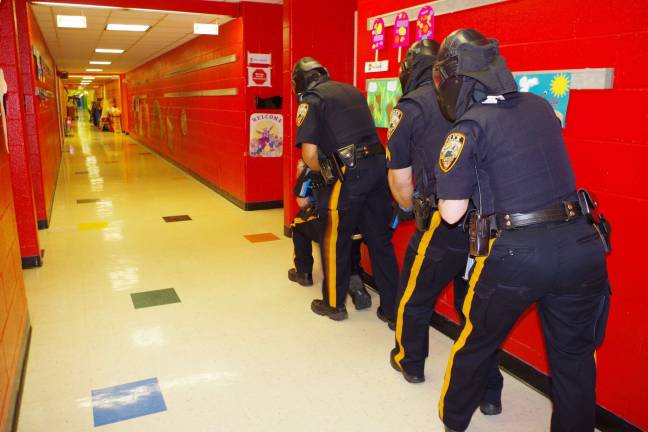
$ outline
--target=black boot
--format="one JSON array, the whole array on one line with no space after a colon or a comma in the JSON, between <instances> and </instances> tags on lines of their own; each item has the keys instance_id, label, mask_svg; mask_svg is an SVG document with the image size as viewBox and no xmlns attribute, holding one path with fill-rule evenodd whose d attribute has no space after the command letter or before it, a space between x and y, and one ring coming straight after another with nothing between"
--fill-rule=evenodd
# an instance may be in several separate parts
<instances>
[{"instance_id":1,"label":"black boot","mask_svg":"<svg viewBox=\"0 0 648 432\"><path fill-rule=\"evenodd\" d=\"M360 310L370 308L372 304L371 296L367 291L362 280L359 275L351 275L348 292L352 300L356 310Z\"/></svg>"},{"instance_id":2,"label":"black boot","mask_svg":"<svg viewBox=\"0 0 648 432\"><path fill-rule=\"evenodd\" d=\"M382 307L378 307L376 313L377 317L388 325L389 329L394 330L396 329L396 324L393 317L391 317L387 316L381 308Z\"/></svg>"},{"instance_id":3,"label":"black boot","mask_svg":"<svg viewBox=\"0 0 648 432\"><path fill-rule=\"evenodd\" d=\"M495 402L496 403L483 401L480 404L480 411L485 415L491 416L493 415L497 415L501 414L502 410L502 406L501 401Z\"/></svg>"},{"instance_id":4,"label":"black boot","mask_svg":"<svg viewBox=\"0 0 648 432\"><path fill-rule=\"evenodd\" d=\"M419 375L410 374L400 367L396 361L395 358L398 352L398 348L393 348L390 353L390 364L396 371L401 372L406 381L415 384L422 383L426 380L423 374Z\"/></svg>"},{"instance_id":5,"label":"black boot","mask_svg":"<svg viewBox=\"0 0 648 432\"><path fill-rule=\"evenodd\" d=\"M313 284L312 273L301 273L297 272L295 268L291 268L288 272L288 279L291 281L296 282L303 286L312 286Z\"/></svg>"},{"instance_id":6,"label":"black boot","mask_svg":"<svg viewBox=\"0 0 648 432\"><path fill-rule=\"evenodd\" d=\"M340 321L344 320L348 318L348 314L345 307L343 306L339 308L334 308L325 303L324 301L319 299L314 299L311 304L311 310L317 314L323 316L327 316L331 319L336 321Z\"/></svg>"}]
</instances>

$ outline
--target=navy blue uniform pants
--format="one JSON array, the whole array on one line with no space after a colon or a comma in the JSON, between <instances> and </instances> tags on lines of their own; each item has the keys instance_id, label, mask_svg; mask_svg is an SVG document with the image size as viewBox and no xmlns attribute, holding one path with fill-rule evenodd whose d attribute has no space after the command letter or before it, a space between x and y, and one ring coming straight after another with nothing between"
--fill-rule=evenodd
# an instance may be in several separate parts
<instances>
[{"instance_id":1,"label":"navy blue uniform pants","mask_svg":"<svg viewBox=\"0 0 648 432\"><path fill-rule=\"evenodd\" d=\"M297 272L311 274L314 262L312 251L312 242L319 243L323 234L325 226L321 218L308 219L301 219L298 214L291 227L294 250L294 264ZM351 274L360 274L361 247L362 239L354 239L352 242L351 259Z\"/></svg>"},{"instance_id":2,"label":"navy blue uniform pants","mask_svg":"<svg viewBox=\"0 0 648 432\"><path fill-rule=\"evenodd\" d=\"M467 428L487 384L489 368L497 354L498 348L520 316L532 303L537 303L546 345L552 379L552 396L554 408L551 423L551 432L590 432L594 430L596 400L595 395L596 366L595 361L595 349L603 339L609 306L609 287L604 250L593 227L582 218L571 222L554 224L543 224L503 233L491 241L488 257L478 257L470 279L468 292L462 309L467 321L451 352L439 403L439 412L442 420L450 428L461 431Z\"/></svg>"},{"instance_id":3,"label":"navy blue uniform pants","mask_svg":"<svg viewBox=\"0 0 648 432\"><path fill-rule=\"evenodd\" d=\"M461 316L461 307L467 291L467 283L463 280L469 249L468 235L460 226L450 226L441 221L440 215L437 211L433 216L429 229L425 232L415 231L411 238L405 255L397 298L397 306L395 341L398 351L394 359L401 368L411 375L423 376L425 363L429 350L429 329L436 302L441 292L450 282L454 280L455 303ZM503 381L497 360L490 367L489 384L482 400L495 403L500 401Z\"/></svg>"},{"instance_id":4,"label":"navy blue uniform pants","mask_svg":"<svg viewBox=\"0 0 648 432\"><path fill-rule=\"evenodd\" d=\"M395 299L398 282L398 267L392 242L392 233L389 228L392 212L390 195L387 184L385 155L377 155L367 158L358 160L354 169L345 169L345 182L337 181L333 186L317 190L317 201L321 208L320 215L327 214L327 221L320 247L324 269L324 279L322 288L323 298L331 307L342 307L348 290L350 275L351 238L357 228L362 235L369 252L374 280L380 295L380 307L387 317L393 317L395 306Z\"/></svg>"}]
</instances>

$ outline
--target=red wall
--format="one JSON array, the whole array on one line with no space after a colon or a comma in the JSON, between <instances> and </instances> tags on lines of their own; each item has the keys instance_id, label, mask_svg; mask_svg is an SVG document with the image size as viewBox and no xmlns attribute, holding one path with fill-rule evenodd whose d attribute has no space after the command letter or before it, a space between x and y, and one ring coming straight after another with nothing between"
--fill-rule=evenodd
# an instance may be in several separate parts
<instances>
[{"instance_id":1,"label":"red wall","mask_svg":"<svg viewBox=\"0 0 648 432\"><path fill-rule=\"evenodd\" d=\"M23 68L23 81L27 103L27 129L30 145L30 160L37 217L41 223L49 221L61 158L61 137L60 126L56 95L56 66L30 8L26 7L29 32L29 38L24 40L30 42L29 51L25 51L21 44L21 55L24 65L30 65L29 71ZM35 47L39 52L46 67L44 80L40 81L34 71L34 62L30 47ZM36 88L52 92L47 96L36 96ZM17 16L20 28L24 28L20 12Z\"/></svg>"},{"instance_id":2,"label":"red wall","mask_svg":"<svg viewBox=\"0 0 648 432\"><path fill-rule=\"evenodd\" d=\"M499 4L437 17L435 35L439 41L456 28L472 27L500 40L502 52L513 70L544 70L595 67L615 67L614 89L610 90L572 90L564 132L580 186L589 188L598 198L602 211L614 225L614 252L609 256L608 267L613 290L612 307L606 340L598 352L598 404L642 428L648 428L648 415L645 409L645 389L648 385L648 378L645 373L648 362L648 325L644 319L648 296L640 269L638 244L645 243L645 233L634 233L639 227L635 219L648 212L648 192L644 167L648 159L648 79L645 73L648 57L648 3L617 0L589 3L586 7L578 0L562 1L557 9L540 0L513 0ZM548 371L537 314L533 310L521 320L505 344L505 349L542 371ZM401 0L396 7L392 0L359 0L359 88L365 89L364 62L373 60L366 23L367 18L417 4L421 1ZM371 78L385 76L397 76L397 51L389 46L379 57L390 60L390 71L384 74L370 74ZM446 315L452 312L449 293L438 309ZM402 235L396 246L401 252L405 246ZM393 30L391 26L387 31L388 37Z\"/></svg>"},{"instance_id":3,"label":"red wall","mask_svg":"<svg viewBox=\"0 0 648 432\"><path fill-rule=\"evenodd\" d=\"M38 257L40 252L38 240L28 149L28 144L25 117L25 106L22 92L23 86L18 50L18 43L15 23L14 0L3 0L0 4L0 59L0 67L3 69L9 90L7 97L7 126L8 132L13 196L20 242L20 249L22 257Z\"/></svg>"},{"instance_id":4,"label":"red wall","mask_svg":"<svg viewBox=\"0 0 648 432\"><path fill-rule=\"evenodd\" d=\"M20 377L19 370L21 349L27 327L27 308L21 264L21 255L13 199L13 192L11 171L14 167L5 146L3 127L0 119L0 430L4 430L10 421L8 417L13 411L15 393ZM15 49L15 33L4 29L13 29L12 10L12 1L4 0L0 5L0 25L2 32L0 39L0 67L8 77L7 81L11 88L7 103L9 109L8 128L12 130L11 140L15 138L17 115L14 104L21 102L17 99L18 93L16 66L17 60ZM9 151L15 151L14 146Z\"/></svg>"},{"instance_id":5,"label":"red wall","mask_svg":"<svg viewBox=\"0 0 648 432\"><path fill-rule=\"evenodd\" d=\"M7 415L13 408L12 390L20 378L18 373L19 363L19 357L26 328L27 308L21 264L19 243L12 197L9 157L5 149L1 131L2 127L0 122L0 294L0 430L5 430Z\"/></svg>"},{"instance_id":6,"label":"red wall","mask_svg":"<svg viewBox=\"0 0 648 432\"><path fill-rule=\"evenodd\" d=\"M131 135L198 175L243 203L274 201L281 200L281 162L279 158L252 158L248 156L249 140L249 117L254 111L254 97L281 95L281 81L278 74L281 69L281 6L250 3L241 3L242 16L222 26L219 36L201 36L149 62L126 75L129 99L124 105L124 111L128 111ZM273 87L268 89L247 88L247 51L273 54ZM193 65L232 54L237 56L236 62L171 77L164 75L183 66ZM235 87L239 91L237 96L164 98L164 93L192 91ZM139 115L132 112L132 101L134 96L148 96L141 100L141 131ZM185 109L187 119L187 136L181 133L181 114ZM163 126L160 133L154 107L159 102Z\"/></svg>"},{"instance_id":7,"label":"red wall","mask_svg":"<svg viewBox=\"0 0 648 432\"><path fill-rule=\"evenodd\" d=\"M283 82L284 90L284 114L286 125L284 164L283 168L284 176L283 194L284 202L284 225L288 226L297 210L293 190L295 178L296 162L300 155L295 147L294 138L297 101L291 87L291 74L293 65L303 56L313 56L328 69L333 79L345 82L353 82L353 62L354 16L356 8L356 0L327 0L316 5L313 0L284 0L283 32L284 36L283 52L284 64Z\"/></svg>"}]
</instances>

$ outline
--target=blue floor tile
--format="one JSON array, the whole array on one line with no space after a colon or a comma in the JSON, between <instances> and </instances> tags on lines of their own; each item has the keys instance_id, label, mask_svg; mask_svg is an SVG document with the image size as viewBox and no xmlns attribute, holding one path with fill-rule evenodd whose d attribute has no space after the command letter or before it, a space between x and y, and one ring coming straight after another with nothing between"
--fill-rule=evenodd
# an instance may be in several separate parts
<instances>
[{"instance_id":1,"label":"blue floor tile","mask_svg":"<svg viewBox=\"0 0 648 432\"><path fill-rule=\"evenodd\" d=\"M157 377L144 380L96 390L92 390L92 397L94 424L95 427L118 422L159 412L165 411L167 408L163 397L161 393Z\"/></svg>"}]
</instances>

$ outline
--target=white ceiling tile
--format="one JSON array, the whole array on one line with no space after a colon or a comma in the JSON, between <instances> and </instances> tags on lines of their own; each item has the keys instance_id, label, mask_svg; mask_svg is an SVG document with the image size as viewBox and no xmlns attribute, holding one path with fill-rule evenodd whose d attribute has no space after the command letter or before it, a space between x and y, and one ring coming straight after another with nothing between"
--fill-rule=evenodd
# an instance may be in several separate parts
<instances>
[{"instance_id":1,"label":"white ceiling tile","mask_svg":"<svg viewBox=\"0 0 648 432\"><path fill-rule=\"evenodd\" d=\"M113 61L112 65L99 67L108 73L121 73L126 72L194 38L193 31L193 22L217 22L222 23L232 19L228 17L215 15L201 15L150 13L124 10L105 10L77 7L71 7L31 5L36 21L41 29L47 44L54 56L59 68L72 71L82 72L90 66L88 62L93 59ZM59 29L55 27L53 18L55 14L82 15L87 17L88 29ZM125 24L146 24L153 26L145 33L133 32L121 32L105 31L107 22ZM93 52L96 47L107 48L121 48L127 50L124 54L98 54Z\"/></svg>"}]
</instances>

